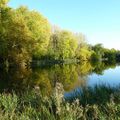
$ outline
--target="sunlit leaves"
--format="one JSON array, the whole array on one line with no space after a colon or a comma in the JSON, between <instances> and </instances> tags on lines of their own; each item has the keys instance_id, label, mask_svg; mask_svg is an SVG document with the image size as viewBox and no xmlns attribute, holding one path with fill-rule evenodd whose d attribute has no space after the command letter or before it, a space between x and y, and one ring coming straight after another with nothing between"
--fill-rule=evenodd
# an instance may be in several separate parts
<instances>
[{"instance_id":1,"label":"sunlit leaves","mask_svg":"<svg viewBox=\"0 0 120 120\"><path fill-rule=\"evenodd\" d=\"M47 51L47 47L49 42L50 36L50 26L48 22L43 16L38 13L37 12L28 10L26 7L21 7L15 10L13 9L8 8L5 3L5 6L7 7L2 8L1 14L0 29L0 52L0 58L5 60L2 61L6 61L6 60L10 63L14 63L18 64L25 63L29 62L31 60L32 56L41 56L45 55ZM2 1L1 5L6 2L4 2Z\"/></svg>"},{"instance_id":2,"label":"sunlit leaves","mask_svg":"<svg viewBox=\"0 0 120 120\"><path fill-rule=\"evenodd\" d=\"M54 33L52 34L54 35L52 35L49 48L51 52L50 55L52 52L52 56L56 59L62 60L70 58L74 58L75 56L75 52L77 48L77 40L75 36L70 32L66 31L58 31Z\"/></svg>"},{"instance_id":3,"label":"sunlit leaves","mask_svg":"<svg viewBox=\"0 0 120 120\"><path fill-rule=\"evenodd\" d=\"M30 33L31 33L31 35L34 45L31 47L34 48L33 51L33 56L35 57L39 57L40 59L40 57L45 55L46 54L49 41L51 32L50 29L50 25L47 19L46 19L39 13L35 11L30 11L25 7L21 7L17 9L18 14L19 14L24 18L24 22L25 21Z\"/></svg>"}]
</instances>

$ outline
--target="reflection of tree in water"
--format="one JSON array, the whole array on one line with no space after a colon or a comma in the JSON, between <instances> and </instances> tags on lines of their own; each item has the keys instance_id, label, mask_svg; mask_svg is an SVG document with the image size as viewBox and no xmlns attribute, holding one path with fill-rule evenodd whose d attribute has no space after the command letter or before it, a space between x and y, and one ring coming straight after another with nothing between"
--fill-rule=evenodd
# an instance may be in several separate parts
<instances>
[{"instance_id":1,"label":"reflection of tree in water","mask_svg":"<svg viewBox=\"0 0 120 120\"><path fill-rule=\"evenodd\" d=\"M44 95L45 94L49 95L52 91L52 87L53 87L49 78L49 74L47 69L35 69L32 74L31 83L32 84L35 86L33 87L38 86L40 89L42 94Z\"/></svg>"},{"instance_id":2,"label":"reflection of tree in water","mask_svg":"<svg viewBox=\"0 0 120 120\"><path fill-rule=\"evenodd\" d=\"M79 84L78 82L78 87L84 87L88 84L87 83L88 78L87 80L88 75L92 72L93 68L89 62L83 62L82 64L78 64L76 68L76 70L78 74L79 77L78 78Z\"/></svg>"},{"instance_id":3,"label":"reflection of tree in water","mask_svg":"<svg viewBox=\"0 0 120 120\"><path fill-rule=\"evenodd\" d=\"M92 73L92 71L94 68L91 64L90 62L84 62L82 63L77 65L77 71L79 75L79 76L83 76L88 75L91 71Z\"/></svg>"},{"instance_id":4,"label":"reflection of tree in water","mask_svg":"<svg viewBox=\"0 0 120 120\"><path fill-rule=\"evenodd\" d=\"M68 91L69 90L73 88L76 82L77 80L78 82L78 75L76 71L76 66L74 65L64 65L60 66L55 66L53 75L51 74L52 75L52 79L55 81L62 83L64 87L64 89Z\"/></svg>"},{"instance_id":5,"label":"reflection of tree in water","mask_svg":"<svg viewBox=\"0 0 120 120\"><path fill-rule=\"evenodd\" d=\"M48 74L49 78L50 82L51 81L53 87L57 81L58 82L59 82L63 84L65 91L71 91L69 90L73 89L78 86L85 86L86 84L86 78L83 76L86 76L88 74L92 67L91 66L86 64L87 65L82 66L84 65L72 64L68 64L70 65L56 65L48 69L50 70L48 70L49 76Z\"/></svg>"},{"instance_id":6,"label":"reflection of tree in water","mask_svg":"<svg viewBox=\"0 0 120 120\"><path fill-rule=\"evenodd\" d=\"M53 66L48 69L34 69L33 74L34 83L36 83L40 88L43 91L44 88L44 94L46 90L48 92L52 91L52 87L53 89L54 87L57 81L58 82L59 82L63 84L65 90L71 90L69 89L73 88L75 82L78 81L78 75L76 71L76 66L74 65L57 65Z\"/></svg>"},{"instance_id":7,"label":"reflection of tree in water","mask_svg":"<svg viewBox=\"0 0 120 120\"><path fill-rule=\"evenodd\" d=\"M92 65L89 63L83 62L85 63L79 64L60 65L55 65L48 68L34 68L33 70L29 68L25 69L26 68L18 68L20 69L12 68L8 70L10 71L1 71L0 78L0 89L2 92L5 88L7 92L8 91L13 90L20 92L20 91L22 92L30 87L38 87L40 90L42 94L46 94L49 95L52 91L57 81L63 84L65 91L70 91L79 86L79 87L86 86L87 82L87 76L93 72L100 74L106 69L115 67L115 64L109 65L111 64L105 63L99 63Z\"/></svg>"},{"instance_id":8,"label":"reflection of tree in water","mask_svg":"<svg viewBox=\"0 0 120 120\"><path fill-rule=\"evenodd\" d=\"M3 70L1 70L1 76L3 77L0 77L0 81L1 87L0 85L1 92L2 90L9 91L13 90L17 91L21 91L24 90L28 87L29 83L29 78L32 72L31 69L19 68L20 69L16 68L11 68L7 71ZM5 86L2 86L3 85Z\"/></svg>"},{"instance_id":9,"label":"reflection of tree in water","mask_svg":"<svg viewBox=\"0 0 120 120\"><path fill-rule=\"evenodd\" d=\"M104 70L106 70L110 68L114 68L113 69L116 67L116 63L112 63L104 62L98 62L96 63L92 63L92 66L94 66L93 72L97 74L103 75L104 74Z\"/></svg>"}]
</instances>

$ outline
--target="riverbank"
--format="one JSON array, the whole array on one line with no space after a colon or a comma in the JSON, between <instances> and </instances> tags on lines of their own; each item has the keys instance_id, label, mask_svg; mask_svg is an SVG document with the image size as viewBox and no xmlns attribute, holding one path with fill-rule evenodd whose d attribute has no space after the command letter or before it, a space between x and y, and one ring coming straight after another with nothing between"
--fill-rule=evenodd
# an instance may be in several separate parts
<instances>
[{"instance_id":1,"label":"riverbank","mask_svg":"<svg viewBox=\"0 0 120 120\"><path fill-rule=\"evenodd\" d=\"M34 90L29 90L19 95L13 92L12 94L4 93L0 94L0 119L3 120L10 120L8 119L15 120L13 119L22 120L50 120L91 120L95 119L102 120L107 119L112 120L116 120L120 119L120 87L115 88L111 88L106 86L95 87L94 90L91 88L87 88L83 90L82 94L80 94L76 93L77 97L73 98L75 99L71 101L65 100L63 95L64 91L62 85L58 83L57 83L56 87L54 90L52 95L48 97L49 96L43 97L40 92L38 87L33 89Z\"/></svg>"},{"instance_id":2,"label":"riverbank","mask_svg":"<svg viewBox=\"0 0 120 120\"><path fill-rule=\"evenodd\" d=\"M31 62L31 66L34 67L48 66L56 65L57 63L57 65L70 64L75 64L80 63L80 60L76 59L67 59L63 60L34 60ZM84 62L86 61L81 61Z\"/></svg>"}]
</instances>

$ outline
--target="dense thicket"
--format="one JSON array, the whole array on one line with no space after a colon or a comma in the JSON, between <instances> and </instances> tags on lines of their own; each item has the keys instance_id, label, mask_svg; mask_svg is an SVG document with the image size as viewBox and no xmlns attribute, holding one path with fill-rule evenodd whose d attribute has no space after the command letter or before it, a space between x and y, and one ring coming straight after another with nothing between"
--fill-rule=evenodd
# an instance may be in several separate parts
<instances>
[{"instance_id":1,"label":"dense thicket","mask_svg":"<svg viewBox=\"0 0 120 120\"><path fill-rule=\"evenodd\" d=\"M8 65L12 64L19 65L24 65L30 62L31 58L35 56L42 56L46 54L51 32L49 23L48 22L44 17L37 12L35 11L30 11L26 8L25 7L21 7L15 10L7 6L7 1L3 0L1 1L0 2L0 59L1 63L7 63Z\"/></svg>"},{"instance_id":2,"label":"dense thicket","mask_svg":"<svg viewBox=\"0 0 120 120\"><path fill-rule=\"evenodd\" d=\"M106 49L100 44L94 45L96 46L91 46L86 43L84 35L80 34L76 34L65 30L61 30L57 29L53 31L51 30L52 28L50 24L47 19L43 17L39 12L27 10L29 9L25 7L20 7L16 9L13 9L7 6L8 0L1 0L0 3L0 63L4 63L3 64L8 66L13 65L24 66L29 64L31 60L51 60L63 61L73 59L71 60L86 61L90 60L94 61L103 60L115 61L119 61L120 55L120 51Z\"/></svg>"}]
</instances>

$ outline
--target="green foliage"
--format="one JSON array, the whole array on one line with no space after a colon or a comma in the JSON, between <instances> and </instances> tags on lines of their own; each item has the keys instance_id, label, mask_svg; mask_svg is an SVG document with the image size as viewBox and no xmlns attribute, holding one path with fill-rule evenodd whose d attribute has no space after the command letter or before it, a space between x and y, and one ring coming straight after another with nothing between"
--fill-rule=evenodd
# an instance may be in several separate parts
<instances>
[{"instance_id":1,"label":"green foliage","mask_svg":"<svg viewBox=\"0 0 120 120\"><path fill-rule=\"evenodd\" d=\"M97 44L91 48L96 52L96 53L101 55L101 57L104 53L102 44Z\"/></svg>"},{"instance_id":2,"label":"green foliage","mask_svg":"<svg viewBox=\"0 0 120 120\"><path fill-rule=\"evenodd\" d=\"M52 34L49 46L49 50L48 54L54 58L52 59L64 60L69 58L70 59L75 57L75 52L77 48L77 40L75 36L70 32L66 31L56 31L56 32Z\"/></svg>"},{"instance_id":3,"label":"green foliage","mask_svg":"<svg viewBox=\"0 0 120 120\"><path fill-rule=\"evenodd\" d=\"M6 6L9 1L10 0L0 0L0 11L2 7L3 8L6 7Z\"/></svg>"},{"instance_id":4,"label":"green foliage","mask_svg":"<svg viewBox=\"0 0 120 120\"><path fill-rule=\"evenodd\" d=\"M30 59L29 56L29 50L28 50L30 43L31 39L29 31L23 18L13 10L9 10L5 12L5 18L3 14L2 21L1 25L3 30L1 34L2 49L0 49L1 52L0 56L4 58L5 62L6 60L10 63L13 63L17 65L18 64L26 63ZM7 18L6 20L6 16L8 16Z\"/></svg>"},{"instance_id":5,"label":"green foliage","mask_svg":"<svg viewBox=\"0 0 120 120\"><path fill-rule=\"evenodd\" d=\"M96 54L98 53L92 52L91 59L92 62L99 62L100 60L100 55Z\"/></svg>"},{"instance_id":6,"label":"green foliage","mask_svg":"<svg viewBox=\"0 0 120 120\"><path fill-rule=\"evenodd\" d=\"M82 48L77 51L77 56L76 54L77 58L78 59L81 61L88 61L91 57L91 51L88 51L90 50L86 48Z\"/></svg>"},{"instance_id":7,"label":"green foliage","mask_svg":"<svg viewBox=\"0 0 120 120\"><path fill-rule=\"evenodd\" d=\"M20 65L24 66L30 62L32 56L41 56L46 54L48 44L50 35L50 27L48 21L38 13L34 11L30 11L26 8L25 7L21 7L15 10L12 9L7 7L2 7L1 10L0 15L1 13L0 32L0 58L3 63L7 62L6 61L10 64Z\"/></svg>"},{"instance_id":8,"label":"green foliage","mask_svg":"<svg viewBox=\"0 0 120 120\"><path fill-rule=\"evenodd\" d=\"M104 49L102 45L103 44L97 44L93 46L92 45L92 50L96 53L93 53L92 58L93 59L97 61L98 59L101 60L102 60L104 53Z\"/></svg>"},{"instance_id":9,"label":"green foliage","mask_svg":"<svg viewBox=\"0 0 120 120\"><path fill-rule=\"evenodd\" d=\"M112 49L111 50L107 49L105 49L104 54L104 58L105 58L109 59L107 60L111 62L116 62L116 50Z\"/></svg>"},{"instance_id":10,"label":"green foliage","mask_svg":"<svg viewBox=\"0 0 120 120\"><path fill-rule=\"evenodd\" d=\"M92 61L107 61L109 64L109 62L113 63L118 62L120 61L120 51L118 50L112 49L108 49L103 47L102 44L97 44L94 46L92 46L92 50L93 52L91 58Z\"/></svg>"},{"instance_id":11,"label":"green foliage","mask_svg":"<svg viewBox=\"0 0 120 120\"><path fill-rule=\"evenodd\" d=\"M24 21L25 21L30 33L31 33L32 42L33 44L30 49L33 49L33 52L32 53L34 58L40 58L41 56L45 56L46 54L49 41L51 33L50 26L50 25L47 19L46 19L39 13L35 11L30 11L25 7L21 7L17 9L18 14L19 14L23 17Z\"/></svg>"},{"instance_id":12,"label":"green foliage","mask_svg":"<svg viewBox=\"0 0 120 120\"><path fill-rule=\"evenodd\" d=\"M8 67L13 65L16 66L21 66L23 67L28 66L32 59L33 60L43 60L48 62L49 61L61 61L57 63L63 63L67 61L73 60L77 62L90 61L88 60L95 61L101 61L105 60L112 61L117 62L115 61L120 61L120 51L106 49L101 45L103 44L97 44L94 46L88 45L86 42L85 36L81 34L73 33L68 31L62 30L54 30L52 33L51 27L47 19L45 18L39 13L35 11L31 11L27 8L22 6L16 9L13 9L7 6L8 0L1 0L0 3L0 21L1 19L0 26L0 63L5 64L7 68Z\"/></svg>"},{"instance_id":13,"label":"green foliage","mask_svg":"<svg viewBox=\"0 0 120 120\"><path fill-rule=\"evenodd\" d=\"M116 52L116 61L119 62L120 62L120 51L118 49Z\"/></svg>"},{"instance_id":14,"label":"green foliage","mask_svg":"<svg viewBox=\"0 0 120 120\"><path fill-rule=\"evenodd\" d=\"M5 95L1 94L0 97L0 106L4 108L2 109L7 112L14 112L17 106L18 99L16 95L14 93L13 95L9 94L10 95L4 94Z\"/></svg>"},{"instance_id":15,"label":"green foliage","mask_svg":"<svg viewBox=\"0 0 120 120\"><path fill-rule=\"evenodd\" d=\"M29 46L30 37L29 36L28 28L27 28L25 23L22 17L13 10L8 8L4 8L2 12L1 13L1 22L0 26L1 30L0 39L1 46L0 53L0 57L5 61L9 61L7 62L13 63L13 62L17 64L17 63L22 62L23 62L29 59L28 55L27 46Z\"/></svg>"},{"instance_id":16,"label":"green foliage","mask_svg":"<svg viewBox=\"0 0 120 120\"><path fill-rule=\"evenodd\" d=\"M21 95L13 93L13 95L10 94L8 95L4 93L0 95L0 119L3 120L15 120L13 119L21 120L25 120L23 119L30 120L34 120L38 119L43 120L49 119L50 120L77 120L82 119L80 120L99 119L99 120L106 119L116 120L120 119L120 89L119 87L115 88L111 88L106 86L97 86L94 88L85 88L81 90L83 91L78 93L76 90L75 96L72 100L69 95L65 100L63 95L64 91L62 86L60 83L56 83L56 86L54 90L53 89L53 94L48 97L49 96L42 96L39 90L33 89L22 93Z\"/></svg>"},{"instance_id":17,"label":"green foliage","mask_svg":"<svg viewBox=\"0 0 120 120\"><path fill-rule=\"evenodd\" d=\"M85 41L85 39L83 35L81 34L77 34L79 35L66 31L62 31L58 30L56 31L52 34L49 46L49 49L48 56L52 58L53 59L60 60L73 59L77 59L81 61L88 61L90 59L91 55L91 49L90 51L89 47Z\"/></svg>"}]
</instances>

